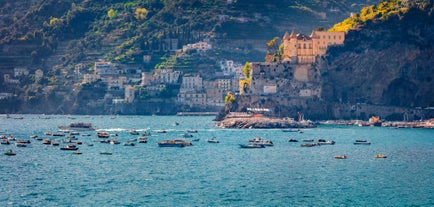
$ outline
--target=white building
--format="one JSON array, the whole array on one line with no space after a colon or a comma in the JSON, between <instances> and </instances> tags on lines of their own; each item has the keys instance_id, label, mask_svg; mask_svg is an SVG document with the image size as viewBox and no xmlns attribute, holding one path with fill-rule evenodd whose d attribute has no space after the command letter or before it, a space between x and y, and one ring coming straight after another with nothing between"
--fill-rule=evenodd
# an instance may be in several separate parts
<instances>
[{"instance_id":1,"label":"white building","mask_svg":"<svg viewBox=\"0 0 434 207\"><path fill-rule=\"evenodd\" d=\"M210 49L212 49L212 45L210 43L203 41L199 41L201 42L196 42L198 43L184 45L182 50L184 51L182 52L186 52L190 50L196 50L200 52L202 52L206 51Z\"/></svg>"},{"instance_id":2,"label":"white building","mask_svg":"<svg viewBox=\"0 0 434 207\"><path fill-rule=\"evenodd\" d=\"M133 86L129 85L125 87L125 103L130 103L134 102L135 98L135 88Z\"/></svg>"},{"instance_id":3,"label":"white building","mask_svg":"<svg viewBox=\"0 0 434 207\"><path fill-rule=\"evenodd\" d=\"M186 75L182 77L182 82L180 90L180 94L181 93L189 91L191 92L203 90L203 82L202 78L198 75L194 76L190 75Z\"/></svg>"},{"instance_id":4,"label":"white building","mask_svg":"<svg viewBox=\"0 0 434 207\"><path fill-rule=\"evenodd\" d=\"M87 83L91 83L95 82L100 79L101 79L101 76L98 74L85 74L83 75L83 79L82 83L84 84Z\"/></svg>"},{"instance_id":5,"label":"white building","mask_svg":"<svg viewBox=\"0 0 434 207\"><path fill-rule=\"evenodd\" d=\"M127 82L127 78L124 76L120 76L118 77L108 77L107 80L107 86L109 90L116 89L120 89L124 88L124 84L128 83Z\"/></svg>"},{"instance_id":6,"label":"white building","mask_svg":"<svg viewBox=\"0 0 434 207\"><path fill-rule=\"evenodd\" d=\"M155 73L155 82L160 83L174 84L178 82L180 74L180 71L173 71L173 69L163 69Z\"/></svg>"},{"instance_id":7,"label":"white building","mask_svg":"<svg viewBox=\"0 0 434 207\"><path fill-rule=\"evenodd\" d=\"M95 62L94 68L94 72L95 74L104 75L114 75L119 74L118 70L117 72L115 66L110 62Z\"/></svg>"}]
</instances>

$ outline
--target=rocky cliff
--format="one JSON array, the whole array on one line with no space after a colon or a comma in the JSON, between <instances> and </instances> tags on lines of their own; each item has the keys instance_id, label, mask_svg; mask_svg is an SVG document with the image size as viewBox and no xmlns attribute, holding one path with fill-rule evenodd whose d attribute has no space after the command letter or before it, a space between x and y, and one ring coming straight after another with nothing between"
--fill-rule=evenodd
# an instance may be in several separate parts
<instances>
[{"instance_id":1,"label":"rocky cliff","mask_svg":"<svg viewBox=\"0 0 434 207\"><path fill-rule=\"evenodd\" d=\"M391 16L385 20L368 22L361 28L349 31L346 37L345 46L331 49L322 66L323 98L328 101L340 103L364 103L380 105L388 105L402 107L423 107L434 106L433 90L434 86L434 41L433 8L431 4L425 7L413 7L403 16Z\"/></svg>"}]
</instances>

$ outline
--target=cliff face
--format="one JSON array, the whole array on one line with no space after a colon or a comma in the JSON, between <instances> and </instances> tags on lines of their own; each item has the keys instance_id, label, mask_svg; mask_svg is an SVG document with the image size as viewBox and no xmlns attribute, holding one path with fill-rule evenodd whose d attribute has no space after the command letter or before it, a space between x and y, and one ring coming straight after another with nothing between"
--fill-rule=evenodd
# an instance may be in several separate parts
<instances>
[{"instance_id":1,"label":"cliff face","mask_svg":"<svg viewBox=\"0 0 434 207\"><path fill-rule=\"evenodd\" d=\"M434 98L432 90L434 86L434 58L433 35L434 31L432 7L412 8L401 18L394 16L380 22L368 22L362 29L349 31L346 37L345 46L330 49L322 67L323 93L323 98L328 101L342 103L363 103L404 107L425 107L434 105Z\"/></svg>"}]
</instances>

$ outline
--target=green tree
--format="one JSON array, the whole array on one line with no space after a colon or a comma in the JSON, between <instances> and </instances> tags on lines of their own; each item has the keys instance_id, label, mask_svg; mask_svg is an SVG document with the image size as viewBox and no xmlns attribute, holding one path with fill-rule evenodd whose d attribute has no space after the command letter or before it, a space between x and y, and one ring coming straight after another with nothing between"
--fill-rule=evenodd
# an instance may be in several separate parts
<instances>
[{"instance_id":1,"label":"green tree","mask_svg":"<svg viewBox=\"0 0 434 207\"><path fill-rule=\"evenodd\" d=\"M115 10L114 9L110 9L107 13L107 16L111 19L116 18L118 16L118 12Z\"/></svg>"},{"instance_id":2,"label":"green tree","mask_svg":"<svg viewBox=\"0 0 434 207\"><path fill-rule=\"evenodd\" d=\"M137 8L135 11L135 18L138 20L142 20L146 19L146 18L148 14L148 10L145 8Z\"/></svg>"}]
</instances>

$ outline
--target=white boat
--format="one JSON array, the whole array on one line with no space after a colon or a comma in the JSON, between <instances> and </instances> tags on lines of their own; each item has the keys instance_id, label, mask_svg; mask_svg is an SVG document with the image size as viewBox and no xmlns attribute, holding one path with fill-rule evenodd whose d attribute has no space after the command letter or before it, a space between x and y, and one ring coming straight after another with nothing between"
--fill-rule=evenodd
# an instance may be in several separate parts
<instances>
[{"instance_id":1,"label":"white boat","mask_svg":"<svg viewBox=\"0 0 434 207\"><path fill-rule=\"evenodd\" d=\"M318 139L317 144L320 145L333 145L336 143L334 141L330 140Z\"/></svg>"},{"instance_id":2,"label":"white boat","mask_svg":"<svg viewBox=\"0 0 434 207\"><path fill-rule=\"evenodd\" d=\"M219 143L219 139L218 141L217 139L213 137L214 138L212 138L206 141L209 143Z\"/></svg>"}]
</instances>

